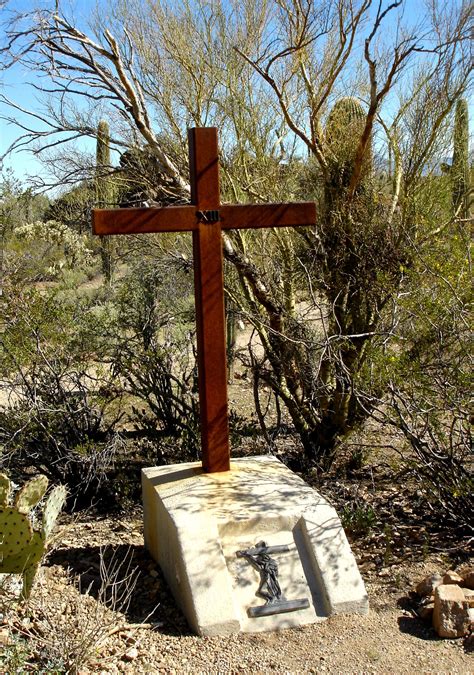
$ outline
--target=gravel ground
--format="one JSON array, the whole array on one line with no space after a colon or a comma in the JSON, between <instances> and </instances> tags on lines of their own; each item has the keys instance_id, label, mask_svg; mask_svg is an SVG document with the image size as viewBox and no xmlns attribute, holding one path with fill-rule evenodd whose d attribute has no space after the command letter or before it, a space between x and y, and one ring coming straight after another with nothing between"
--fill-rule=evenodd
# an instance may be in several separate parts
<instances>
[{"instance_id":1,"label":"gravel ground","mask_svg":"<svg viewBox=\"0 0 474 675\"><path fill-rule=\"evenodd\" d=\"M407 595L417 581L427 574L446 566L446 560L432 555L423 562L403 562L381 571L370 570L364 573L371 606L368 616L339 615L318 624L274 633L244 634L212 638L200 638L191 634L167 589L158 569L143 547L141 519L138 513L132 518L63 520L57 546L40 572L29 608L19 612L5 611L2 631L10 634L9 656L23 634L29 655L24 658L23 671L56 672L107 673L377 673L473 673L472 639L441 640L410 611ZM127 572L125 563L117 567L119 560L126 560L137 570L136 583L116 584ZM120 610L120 592L130 590L130 605ZM21 672L9 670L7 660L3 672Z\"/></svg>"}]
</instances>

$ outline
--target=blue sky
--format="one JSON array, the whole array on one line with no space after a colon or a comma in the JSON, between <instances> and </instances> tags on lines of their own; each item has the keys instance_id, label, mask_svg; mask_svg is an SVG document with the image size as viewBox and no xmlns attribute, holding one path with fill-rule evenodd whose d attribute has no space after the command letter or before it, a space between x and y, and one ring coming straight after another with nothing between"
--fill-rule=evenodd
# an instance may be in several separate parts
<instances>
[{"instance_id":1,"label":"blue sky","mask_svg":"<svg viewBox=\"0 0 474 675\"><path fill-rule=\"evenodd\" d=\"M20 65L16 65L5 71L0 72L0 83L3 94L25 108L33 110L39 106L38 94L27 82L35 82L35 74ZM44 171L42 163L26 150L12 154L3 162L3 169L12 168L17 178L24 180L30 175ZM50 0L11 0L0 11L1 22L6 20L10 11L17 12L24 12L31 11L32 6L51 8L55 3ZM74 0L76 1L62 3L64 7L71 7L80 25L86 25L89 14L96 6L96 0ZM4 154L11 144L21 133L17 126L0 120L0 157ZM15 110L12 114L19 123L32 124L31 119ZM12 115L7 106L0 102L0 114ZM93 148L93 141L84 141L84 148ZM36 121L32 121L36 129L46 128Z\"/></svg>"},{"instance_id":2,"label":"blue sky","mask_svg":"<svg viewBox=\"0 0 474 675\"><path fill-rule=\"evenodd\" d=\"M14 100L22 106L33 110L38 108L37 94L34 89L28 86L27 82L34 82L35 74L30 71L25 70L23 66L17 65L9 70L0 74L2 88L4 95ZM44 166L29 151L13 153L4 163L4 168L12 167L17 177L23 179L28 176L44 172ZM71 7L80 27L85 27L90 13L94 11L97 4L96 0L68 0L62 4L65 9ZM29 11L33 4L45 7L54 7L54 1L48 0L41 0L37 2L33 0L10 0L0 12L2 20L6 18L8 11ZM16 126L0 121L0 157L12 143L20 133ZM420 15L421 0L406 0L405 7L405 17L409 18L411 22L416 22ZM83 140L82 149L94 149L94 141ZM28 121L28 117L15 112L15 117L18 122ZM5 113L5 107L0 102L0 108ZM446 4L447 12L450 4L449 0ZM37 128L39 123L35 122Z\"/></svg>"}]
</instances>

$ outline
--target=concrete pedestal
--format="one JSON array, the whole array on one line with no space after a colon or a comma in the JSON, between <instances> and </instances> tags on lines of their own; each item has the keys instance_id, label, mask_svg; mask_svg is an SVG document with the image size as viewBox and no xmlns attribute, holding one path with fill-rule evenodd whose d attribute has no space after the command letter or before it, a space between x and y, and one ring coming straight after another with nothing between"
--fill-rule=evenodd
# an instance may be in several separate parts
<instances>
[{"instance_id":1,"label":"concrete pedestal","mask_svg":"<svg viewBox=\"0 0 474 675\"><path fill-rule=\"evenodd\" d=\"M220 635L236 632L266 631L316 622L336 613L347 612L368 613L368 601L364 585L340 521L333 507L302 480L271 455L232 460L230 472L205 474L198 462L144 469L142 473L145 537L145 545L159 564L176 599L192 629L200 635ZM278 565L278 579L286 601L308 599L309 607L291 612L251 618L248 613L249 608L265 605L265 601L256 595L260 581L259 571L245 559L236 555L237 551L254 547L261 540L268 546L288 546L290 551L271 554Z\"/></svg>"}]
</instances>

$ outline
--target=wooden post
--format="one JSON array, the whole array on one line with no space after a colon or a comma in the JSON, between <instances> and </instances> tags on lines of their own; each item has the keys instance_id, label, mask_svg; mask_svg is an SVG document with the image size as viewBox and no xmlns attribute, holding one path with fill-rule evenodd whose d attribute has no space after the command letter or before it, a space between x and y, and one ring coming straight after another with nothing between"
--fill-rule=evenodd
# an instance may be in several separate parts
<instances>
[{"instance_id":1,"label":"wooden post","mask_svg":"<svg viewBox=\"0 0 474 675\"><path fill-rule=\"evenodd\" d=\"M228 415L226 345L225 335L222 230L313 225L316 218L315 203L309 202L288 204L236 205L220 205L217 130L213 128L192 128L188 134L191 192L191 205L152 208L93 210L93 233L98 235L192 231L193 237L195 291L199 380L199 389L203 467L206 472L218 472L230 470L230 458Z\"/></svg>"},{"instance_id":2,"label":"wooden post","mask_svg":"<svg viewBox=\"0 0 474 675\"><path fill-rule=\"evenodd\" d=\"M204 470L208 472L226 471L230 469L230 457L228 419L227 373L225 330L223 262L221 228L219 218L220 201L217 132L215 128L190 129L188 134L191 184L191 200L200 215L198 228L193 231L194 273L200 408L201 422L202 461Z\"/></svg>"}]
</instances>

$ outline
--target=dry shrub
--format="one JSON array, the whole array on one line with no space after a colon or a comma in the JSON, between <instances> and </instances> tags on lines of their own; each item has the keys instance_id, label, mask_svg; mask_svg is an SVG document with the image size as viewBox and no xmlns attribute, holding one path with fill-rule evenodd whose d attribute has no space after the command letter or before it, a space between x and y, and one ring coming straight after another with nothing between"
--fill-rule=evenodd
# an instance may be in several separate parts
<instances>
[{"instance_id":1,"label":"dry shrub","mask_svg":"<svg viewBox=\"0 0 474 675\"><path fill-rule=\"evenodd\" d=\"M73 577L70 571L65 571L59 586L53 594L49 582L38 584L27 606L8 612L8 626L11 632L7 652L2 665L10 672L13 666L18 670L36 672L43 669L72 673L76 673L99 657L108 640L122 628L126 622L125 615L128 610L138 579L138 570L132 566L132 551L119 559L115 554L107 561L102 549L100 555L100 579L97 584L91 583L87 588L83 588L79 577Z\"/></svg>"}]
</instances>

